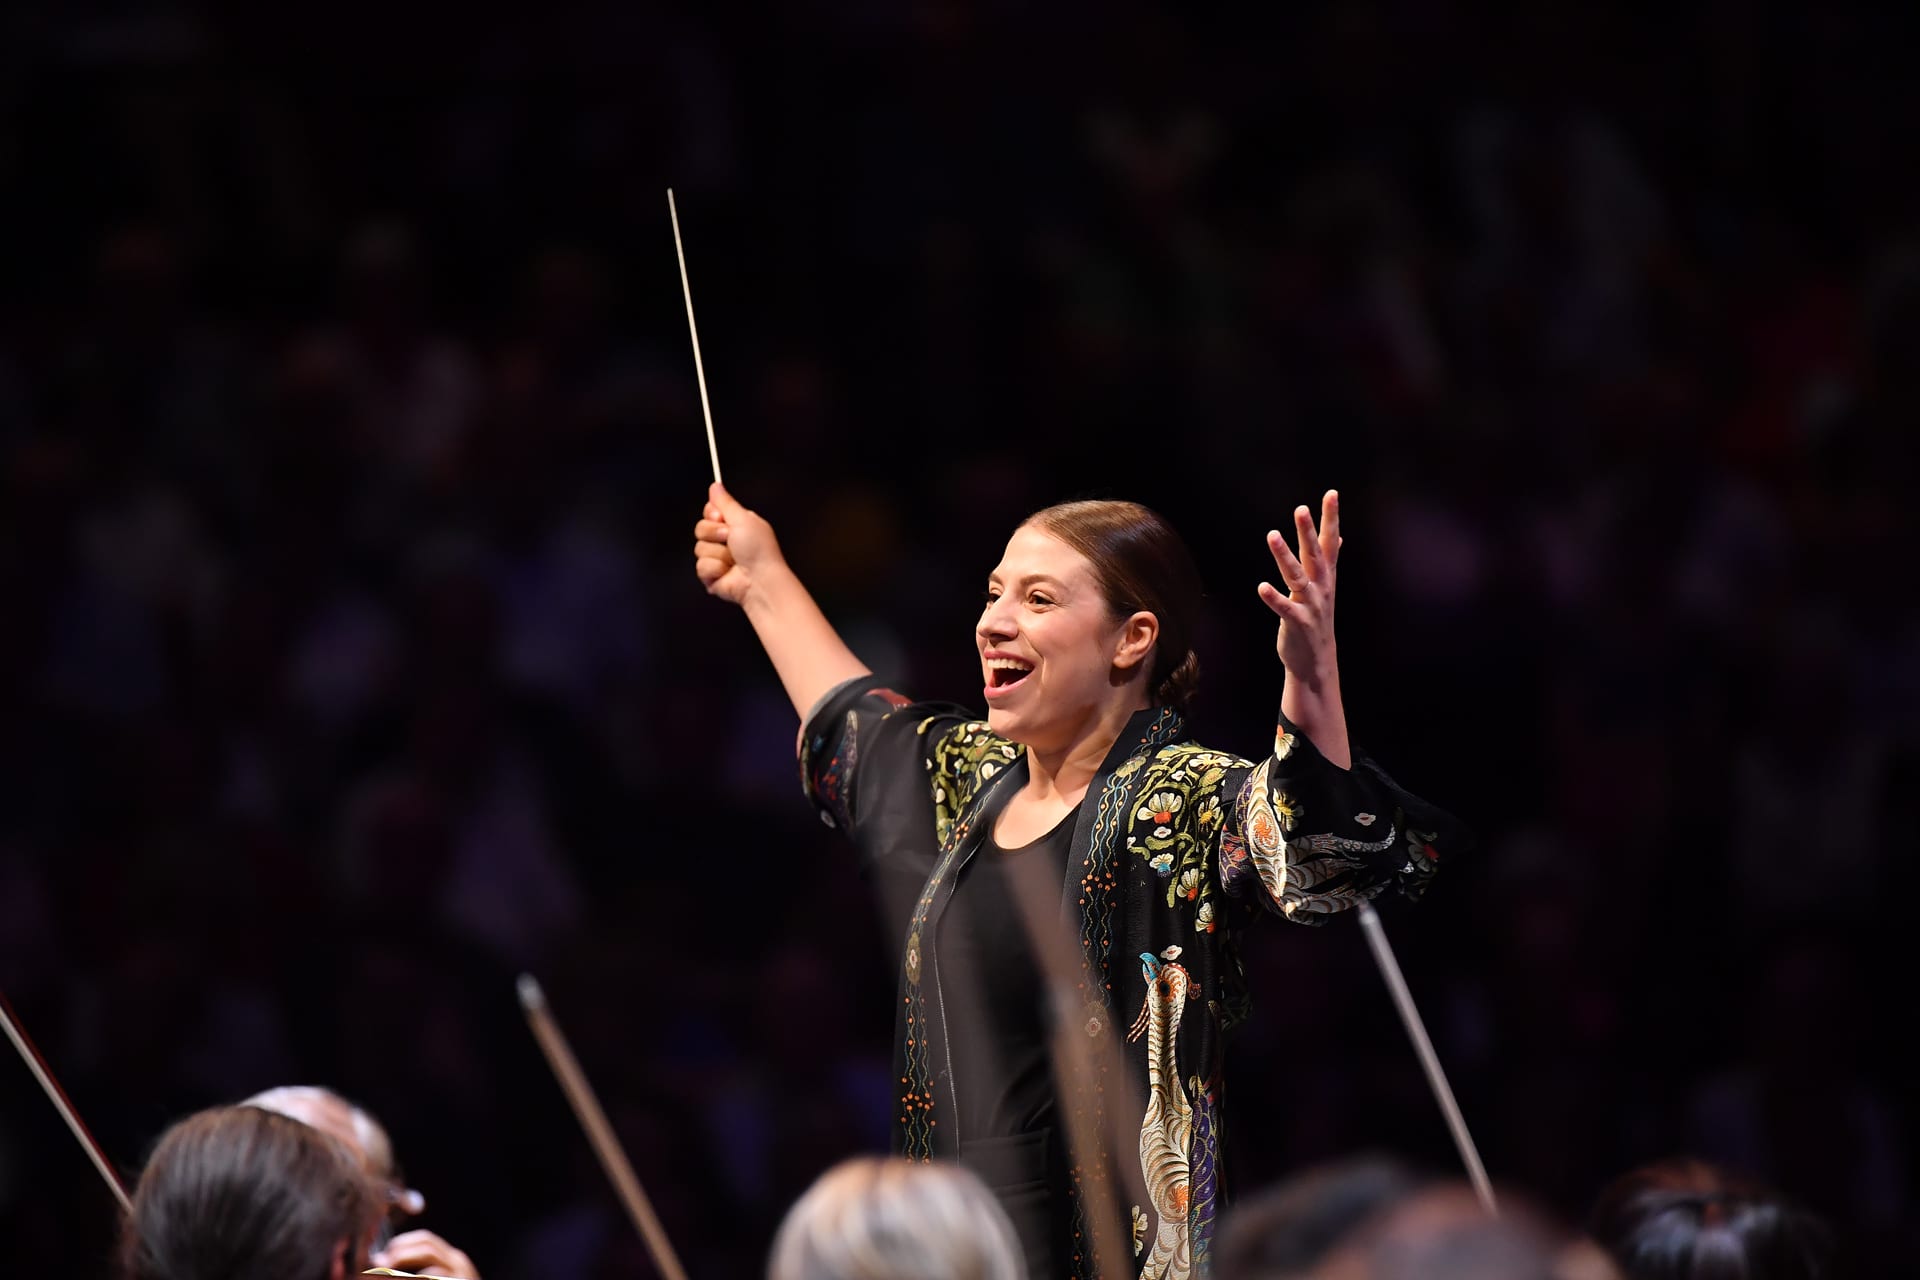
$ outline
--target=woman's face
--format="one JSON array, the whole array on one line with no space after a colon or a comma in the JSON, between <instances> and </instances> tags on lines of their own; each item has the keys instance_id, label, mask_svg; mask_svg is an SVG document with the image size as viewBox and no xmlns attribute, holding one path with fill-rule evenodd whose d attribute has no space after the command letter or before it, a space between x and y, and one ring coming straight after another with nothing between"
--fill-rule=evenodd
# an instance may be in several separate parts
<instances>
[{"instance_id":1,"label":"woman's face","mask_svg":"<svg viewBox=\"0 0 1920 1280\"><path fill-rule=\"evenodd\" d=\"M1000 736L1043 750L1069 748L1116 700L1134 700L1146 705L1138 682L1117 678L1116 667L1131 671L1144 661L1153 638L1151 631L1141 645L1138 618L1116 618L1096 581L1092 565L1081 553L1038 527L1027 525L1016 530L989 579L985 606L976 627L976 643L981 656L990 728Z\"/></svg>"}]
</instances>

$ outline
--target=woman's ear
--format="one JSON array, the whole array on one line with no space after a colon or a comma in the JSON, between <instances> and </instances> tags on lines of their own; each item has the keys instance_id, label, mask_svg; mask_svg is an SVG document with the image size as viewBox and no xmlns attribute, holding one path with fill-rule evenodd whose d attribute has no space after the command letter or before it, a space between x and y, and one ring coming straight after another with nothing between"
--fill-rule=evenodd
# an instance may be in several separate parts
<instances>
[{"instance_id":1,"label":"woman's ear","mask_svg":"<svg viewBox=\"0 0 1920 1280\"><path fill-rule=\"evenodd\" d=\"M1158 639L1159 627L1156 615L1147 611L1137 611L1122 622L1113 662L1114 667L1130 676L1135 669L1143 665Z\"/></svg>"}]
</instances>

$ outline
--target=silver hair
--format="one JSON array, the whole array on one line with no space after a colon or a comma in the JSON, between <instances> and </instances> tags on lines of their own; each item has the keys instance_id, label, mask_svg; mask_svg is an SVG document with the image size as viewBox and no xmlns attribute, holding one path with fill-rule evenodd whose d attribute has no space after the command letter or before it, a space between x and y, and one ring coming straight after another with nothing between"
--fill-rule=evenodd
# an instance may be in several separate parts
<instances>
[{"instance_id":1,"label":"silver hair","mask_svg":"<svg viewBox=\"0 0 1920 1280\"><path fill-rule=\"evenodd\" d=\"M864 1157L846 1161L824 1173L789 1211L775 1239L769 1261L768 1280L890 1280L908 1276L921 1280L1027 1280L1021 1247L1004 1211L979 1177L961 1166Z\"/></svg>"}]
</instances>

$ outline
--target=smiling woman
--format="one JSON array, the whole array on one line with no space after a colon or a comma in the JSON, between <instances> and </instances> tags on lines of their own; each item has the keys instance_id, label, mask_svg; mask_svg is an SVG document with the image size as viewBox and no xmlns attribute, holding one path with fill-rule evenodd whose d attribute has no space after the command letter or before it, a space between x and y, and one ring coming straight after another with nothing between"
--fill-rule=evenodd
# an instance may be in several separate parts
<instances>
[{"instance_id":1,"label":"smiling woman","mask_svg":"<svg viewBox=\"0 0 1920 1280\"><path fill-rule=\"evenodd\" d=\"M1183 714L1195 688L1199 573L1179 536L1149 508L1122 502L1074 502L1041 510L1015 530L994 570L975 632L988 716L910 699L869 675L785 563L769 524L715 485L696 531L696 572L711 593L743 606L802 718L802 778L823 821L848 833L888 900L905 904L897 1047L897 1148L914 1159L956 1158L979 1173L1009 1212L1034 1275L1185 1277L1203 1273L1222 1190L1220 1092L1226 1039L1249 1011L1235 935L1264 915L1313 924L1393 887L1412 898L1465 839L1450 816L1405 791L1348 745L1332 629L1340 527L1337 494L1327 493L1318 525L1305 507L1295 510L1298 556L1276 529L1267 539L1287 592L1261 582L1257 595L1281 621L1275 648L1285 672L1273 750L1257 762L1190 742ZM1136 1089L1056 1083L1047 1043L1065 1025L1097 1046L1110 1045ZM1129 1191L1133 1264L1096 1253L1092 1199ZM1069 1150L1062 1133L1111 1132L1109 1107L1126 1107L1130 1151ZM1074 957L1077 1005L1038 980L1045 952L1063 938ZM1059 937L1023 927L1023 917L1059 924Z\"/></svg>"}]
</instances>

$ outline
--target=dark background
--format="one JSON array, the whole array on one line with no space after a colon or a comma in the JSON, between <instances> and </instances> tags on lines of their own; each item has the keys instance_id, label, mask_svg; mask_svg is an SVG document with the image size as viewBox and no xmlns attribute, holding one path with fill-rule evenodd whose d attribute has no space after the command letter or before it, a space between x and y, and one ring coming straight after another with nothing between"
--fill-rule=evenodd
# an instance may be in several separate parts
<instances>
[{"instance_id":1,"label":"dark background","mask_svg":"<svg viewBox=\"0 0 1920 1280\"><path fill-rule=\"evenodd\" d=\"M1483 844L1390 926L1493 1173L1574 1219L1612 1174L1679 1150L1750 1168L1834 1216L1875 1275L1911 1268L1913 820L1920 710L1915 414L1920 405L1920 187L1916 20L1809 5L1306 4L1260 21L1137 3L542 4L500 18L462 7L98 1L8 6L0 39L0 983L115 1160L131 1173L172 1118L274 1083L332 1083L384 1118L438 1228L495 1279L644 1275L647 1265L518 1018L512 977L538 971L696 1278L755 1275L782 1209L833 1158L886 1143L894 940L841 849L797 795L791 714L743 619L699 592L688 546L708 471L663 191L678 188L724 465L867 661L922 697L977 697L970 628L985 572L1024 513L1070 495L1130 496L1167 512L1196 547L1211 596L1199 730L1214 745L1259 752L1279 693L1260 534L1331 484L1346 496L1341 631L1352 732L1403 781L1469 819ZM1231 1073L1242 1187L1369 1145L1447 1165L1448 1139L1354 926L1252 939L1257 1011ZM101 1274L112 1204L19 1064L0 1062L0 1274Z\"/></svg>"}]
</instances>

